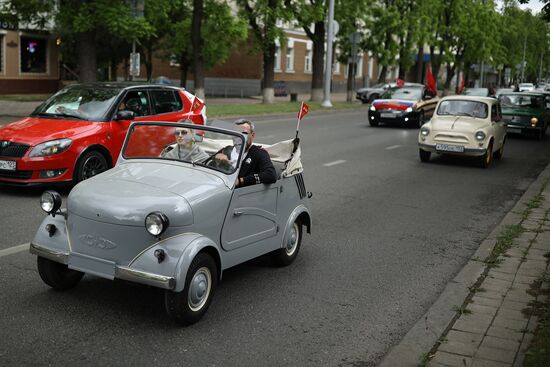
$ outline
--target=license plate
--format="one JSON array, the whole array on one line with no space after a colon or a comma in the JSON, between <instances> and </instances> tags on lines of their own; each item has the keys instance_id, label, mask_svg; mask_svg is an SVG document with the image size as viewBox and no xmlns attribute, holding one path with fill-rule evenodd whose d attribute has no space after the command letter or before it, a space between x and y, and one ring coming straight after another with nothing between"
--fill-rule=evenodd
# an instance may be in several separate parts
<instances>
[{"instance_id":1,"label":"license plate","mask_svg":"<svg viewBox=\"0 0 550 367\"><path fill-rule=\"evenodd\" d=\"M0 170L4 170L15 171L16 169L16 161L12 161L0 160Z\"/></svg>"},{"instance_id":2,"label":"license plate","mask_svg":"<svg viewBox=\"0 0 550 367\"><path fill-rule=\"evenodd\" d=\"M382 113L380 114L381 118L395 118L396 116L396 114L392 113Z\"/></svg>"},{"instance_id":3,"label":"license plate","mask_svg":"<svg viewBox=\"0 0 550 367\"><path fill-rule=\"evenodd\" d=\"M522 133L522 129L518 128L512 128L508 127L506 131L510 133L517 133L521 134Z\"/></svg>"},{"instance_id":4,"label":"license plate","mask_svg":"<svg viewBox=\"0 0 550 367\"><path fill-rule=\"evenodd\" d=\"M436 150L440 151L457 152L464 152L464 146L453 145L443 144L436 144Z\"/></svg>"},{"instance_id":5,"label":"license plate","mask_svg":"<svg viewBox=\"0 0 550 367\"><path fill-rule=\"evenodd\" d=\"M69 257L68 268L80 271L108 279L113 280L115 275L115 269L116 265L115 262L110 261L93 257L78 253L72 252Z\"/></svg>"}]
</instances>

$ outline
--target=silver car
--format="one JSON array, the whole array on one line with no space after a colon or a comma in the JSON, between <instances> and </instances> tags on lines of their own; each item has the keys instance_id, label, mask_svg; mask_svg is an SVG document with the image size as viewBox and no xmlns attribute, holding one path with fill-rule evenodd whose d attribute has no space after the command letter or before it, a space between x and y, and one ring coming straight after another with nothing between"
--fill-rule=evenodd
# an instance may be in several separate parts
<instances>
[{"instance_id":1,"label":"silver car","mask_svg":"<svg viewBox=\"0 0 550 367\"><path fill-rule=\"evenodd\" d=\"M243 150L244 135L230 125L226 128L170 123L134 123L130 128L116 166L112 169L78 184L69 194L66 209L62 209L61 196L53 191L46 191L41 198L41 208L48 213L31 243L30 252L36 255L39 274L45 283L57 290L67 290L77 285L85 273L108 279L121 279L165 289L165 305L168 315L180 323L191 324L198 321L209 307L217 285L224 270L269 252L279 265L290 265L300 250L304 226L310 234L311 220L308 199L311 195L305 188L300 157L300 146L292 139L264 147L269 153L279 176L276 183L234 188L241 162L245 157ZM166 153L181 148L174 136L181 136L182 126L190 133L185 143L198 154L172 154ZM220 151L231 152L229 160L219 160Z\"/></svg>"}]
</instances>

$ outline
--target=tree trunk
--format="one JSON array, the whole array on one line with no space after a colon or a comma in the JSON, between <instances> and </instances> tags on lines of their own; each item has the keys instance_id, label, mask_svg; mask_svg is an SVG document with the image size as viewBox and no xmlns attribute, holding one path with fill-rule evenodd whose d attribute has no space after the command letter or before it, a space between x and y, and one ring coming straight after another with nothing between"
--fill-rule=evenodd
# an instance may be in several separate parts
<instances>
[{"instance_id":1,"label":"tree trunk","mask_svg":"<svg viewBox=\"0 0 550 367\"><path fill-rule=\"evenodd\" d=\"M274 102L274 79L275 53L276 47L274 41L264 51L263 56L263 78L262 82L263 90L263 104L270 104Z\"/></svg>"},{"instance_id":2,"label":"tree trunk","mask_svg":"<svg viewBox=\"0 0 550 367\"><path fill-rule=\"evenodd\" d=\"M385 82L388 69L388 67L387 65L383 65L378 78L378 83L381 83Z\"/></svg>"},{"instance_id":3,"label":"tree trunk","mask_svg":"<svg viewBox=\"0 0 550 367\"><path fill-rule=\"evenodd\" d=\"M324 21L315 23L315 28L313 40L312 63L312 70L311 93L311 101L322 101L323 99L324 64L325 44L325 28Z\"/></svg>"},{"instance_id":4,"label":"tree trunk","mask_svg":"<svg viewBox=\"0 0 550 367\"><path fill-rule=\"evenodd\" d=\"M118 64L116 59L117 58L113 57L110 59L111 71L111 76L110 80L113 81L117 81L118 74L117 72L117 68Z\"/></svg>"},{"instance_id":5,"label":"tree trunk","mask_svg":"<svg viewBox=\"0 0 550 367\"><path fill-rule=\"evenodd\" d=\"M201 29L204 10L204 0L193 0L193 13L191 34L193 53L193 67L195 95L203 100L205 99L204 78L204 59L202 51L202 44Z\"/></svg>"},{"instance_id":6,"label":"tree trunk","mask_svg":"<svg viewBox=\"0 0 550 367\"><path fill-rule=\"evenodd\" d=\"M406 48L404 47L400 47L399 54L399 65L398 78L404 80L405 80L405 75L406 67L405 63L406 63L405 57L407 57L406 54ZM406 41L403 37L400 37L400 45L405 45Z\"/></svg>"},{"instance_id":7,"label":"tree trunk","mask_svg":"<svg viewBox=\"0 0 550 367\"><path fill-rule=\"evenodd\" d=\"M348 67L347 86L347 90L346 101L349 103L353 103L354 86L353 84L355 76L355 69L357 64L355 63L350 63Z\"/></svg>"},{"instance_id":8,"label":"tree trunk","mask_svg":"<svg viewBox=\"0 0 550 367\"><path fill-rule=\"evenodd\" d=\"M456 68L456 64L455 63L452 67L448 64L447 63L446 70L447 68L447 73L445 82L444 87L444 94L449 88L450 90L451 82L451 81L454 76Z\"/></svg>"},{"instance_id":9,"label":"tree trunk","mask_svg":"<svg viewBox=\"0 0 550 367\"><path fill-rule=\"evenodd\" d=\"M145 49L145 56L146 76L148 81L151 81L152 77L153 65L153 44L152 40L149 40Z\"/></svg>"},{"instance_id":10,"label":"tree trunk","mask_svg":"<svg viewBox=\"0 0 550 367\"><path fill-rule=\"evenodd\" d=\"M97 61L95 45L95 36L94 32L90 31L89 32L79 33L77 35L77 46L79 70L79 79L80 83L97 82Z\"/></svg>"},{"instance_id":11,"label":"tree trunk","mask_svg":"<svg viewBox=\"0 0 550 367\"><path fill-rule=\"evenodd\" d=\"M188 69L189 66L187 61L187 57L185 53L180 54L180 86L184 88L186 88L186 83L187 79Z\"/></svg>"},{"instance_id":12,"label":"tree trunk","mask_svg":"<svg viewBox=\"0 0 550 367\"><path fill-rule=\"evenodd\" d=\"M421 83L423 83L424 73L424 47L421 43L418 47L417 65L418 69L417 70L417 78L416 82Z\"/></svg>"}]
</instances>

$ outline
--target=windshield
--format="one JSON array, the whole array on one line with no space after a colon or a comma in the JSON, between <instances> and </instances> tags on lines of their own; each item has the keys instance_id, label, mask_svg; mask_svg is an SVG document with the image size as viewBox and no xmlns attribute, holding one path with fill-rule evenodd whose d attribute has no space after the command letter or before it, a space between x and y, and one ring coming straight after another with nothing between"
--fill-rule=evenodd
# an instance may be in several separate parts
<instances>
[{"instance_id":1,"label":"windshield","mask_svg":"<svg viewBox=\"0 0 550 367\"><path fill-rule=\"evenodd\" d=\"M123 153L125 159L152 159L178 161L206 167L228 174L232 174L236 171L240 157L242 153L243 140L242 136L235 132L222 130L214 131L199 125L179 124L163 124L148 123L144 124L134 124L128 132Z\"/></svg>"},{"instance_id":2,"label":"windshield","mask_svg":"<svg viewBox=\"0 0 550 367\"><path fill-rule=\"evenodd\" d=\"M120 91L120 89L114 88L67 88L60 91L51 97L38 107L32 114L32 116L41 116L57 118L77 119L86 120L99 121L103 119L107 111Z\"/></svg>"},{"instance_id":3,"label":"windshield","mask_svg":"<svg viewBox=\"0 0 550 367\"><path fill-rule=\"evenodd\" d=\"M437 112L438 115L442 115L465 116L479 118L487 118L488 114L488 105L482 102L465 100L445 100L440 103Z\"/></svg>"},{"instance_id":4,"label":"windshield","mask_svg":"<svg viewBox=\"0 0 550 367\"><path fill-rule=\"evenodd\" d=\"M421 99L422 95L422 88L392 88L384 94L383 98L388 99L395 99L410 100L417 101Z\"/></svg>"},{"instance_id":5,"label":"windshield","mask_svg":"<svg viewBox=\"0 0 550 367\"><path fill-rule=\"evenodd\" d=\"M542 97L526 95L517 94L513 95L508 95L504 94L499 97L502 107L521 107L540 108L543 104Z\"/></svg>"}]
</instances>

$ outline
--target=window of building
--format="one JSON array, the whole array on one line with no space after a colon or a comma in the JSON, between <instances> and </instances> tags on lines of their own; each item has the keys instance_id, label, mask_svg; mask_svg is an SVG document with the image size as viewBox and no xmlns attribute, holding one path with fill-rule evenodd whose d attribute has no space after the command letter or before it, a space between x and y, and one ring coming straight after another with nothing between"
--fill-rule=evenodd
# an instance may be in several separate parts
<instances>
[{"instance_id":1,"label":"window of building","mask_svg":"<svg viewBox=\"0 0 550 367\"><path fill-rule=\"evenodd\" d=\"M171 90L154 90L150 92L152 97L155 108L155 113L159 114L179 111L183 108L182 102L180 97L175 91Z\"/></svg>"},{"instance_id":2,"label":"window of building","mask_svg":"<svg viewBox=\"0 0 550 367\"><path fill-rule=\"evenodd\" d=\"M20 49L21 71L23 73L47 73L47 39L43 38L21 36L20 41Z\"/></svg>"},{"instance_id":3,"label":"window of building","mask_svg":"<svg viewBox=\"0 0 550 367\"><path fill-rule=\"evenodd\" d=\"M292 40L288 42L286 52L286 71L289 72L293 72L294 70L294 43Z\"/></svg>"},{"instance_id":4,"label":"window of building","mask_svg":"<svg viewBox=\"0 0 550 367\"><path fill-rule=\"evenodd\" d=\"M305 64L304 68L304 72L309 73L313 72L312 71L312 43L308 42L306 45L305 61L304 64Z\"/></svg>"},{"instance_id":5,"label":"window of building","mask_svg":"<svg viewBox=\"0 0 550 367\"><path fill-rule=\"evenodd\" d=\"M274 65L274 70L277 71L281 71L281 50L280 45L277 41L276 44L275 56Z\"/></svg>"}]
</instances>

